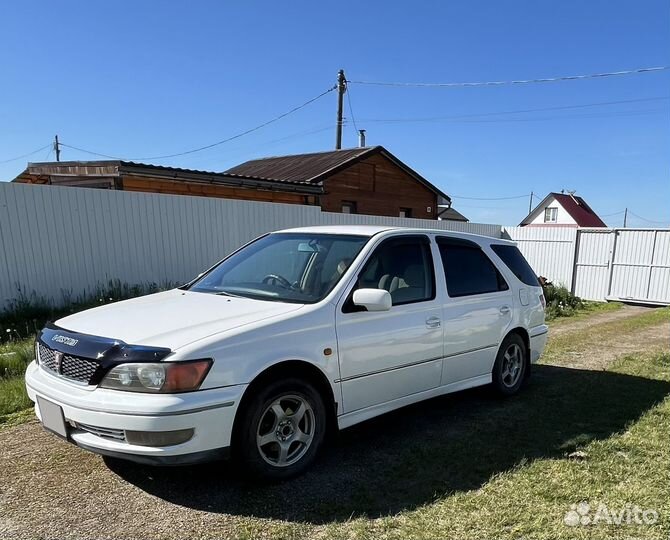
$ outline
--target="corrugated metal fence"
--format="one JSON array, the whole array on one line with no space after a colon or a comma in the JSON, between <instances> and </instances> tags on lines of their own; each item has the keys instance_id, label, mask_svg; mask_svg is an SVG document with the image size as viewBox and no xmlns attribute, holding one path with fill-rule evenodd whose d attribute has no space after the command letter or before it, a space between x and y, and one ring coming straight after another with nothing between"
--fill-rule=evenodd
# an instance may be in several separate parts
<instances>
[{"instance_id":1,"label":"corrugated metal fence","mask_svg":"<svg viewBox=\"0 0 670 540\"><path fill-rule=\"evenodd\" d=\"M504 235L516 241L520 249L536 272L556 283L564 285L581 298L592 300L618 300L648 303L670 304L670 229L580 229L549 227L510 227L504 229Z\"/></svg>"},{"instance_id":2,"label":"corrugated metal fence","mask_svg":"<svg viewBox=\"0 0 670 540\"><path fill-rule=\"evenodd\" d=\"M90 294L99 286L113 279L129 285L185 282L242 244L268 231L297 226L343 224L375 224L456 230L515 240L537 274L565 285L577 295L590 300L622 299L634 301L670 304L670 229L580 229L553 227L510 227L503 230L495 225L331 213L322 212L318 207L209 198L5 183L0 182L0 310L21 296L36 295L57 304L74 297Z\"/></svg>"},{"instance_id":3,"label":"corrugated metal fence","mask_svg":"<svg viewBox=\"0 0 670 540\"><path fill-rule=\"evenodd\" d=\"M505 227L503 235L517 242L519 248L537 275L543 276L558 284L562 284L570 288L573 279L575 247L577 232L577 228L537 227Z\"/></svg>"},{"instance_id":4,"label":"corrugated metal fence","mask_svg":"<svg viewBox=\"0 0 670 540\"><path fill-rule=\"evenodd\" d=\"M494 225L327 213L316 207L209 198L114 191L79 188L0 183L0 310L22 294L43 297L54 303L62 303L65 299L90 294L99 285L115 278L126 284L171 283L187 281L244 243L268 231L297 226L341 224L376 224L457 230L500 237L502 227Z\"/></svg>"}]
</instances>

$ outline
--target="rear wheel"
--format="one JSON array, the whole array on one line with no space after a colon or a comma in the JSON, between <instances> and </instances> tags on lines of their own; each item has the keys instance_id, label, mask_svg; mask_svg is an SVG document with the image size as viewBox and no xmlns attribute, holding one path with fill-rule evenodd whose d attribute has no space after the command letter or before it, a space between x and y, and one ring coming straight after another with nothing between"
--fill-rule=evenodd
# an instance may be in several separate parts
<instances>
[{"instance_id":1,"label":"rear wheel","mask_svg":"<svg viewBox=\"0 0 670 540\"><path fill-rule=\"evenodd\" d=\"M309 467L314 460L323 441L326 430L326 413L322 398L312 384L298 379L286 379L269 384L256 392L243 413L237 449L239 456L253 475L262 478L276 480L286 479L301 473Z\"/></svg>"},{"instance_id":2,"label":"rear wheel","mask_svg":"<svg viewBox=\"0 0 670 540\"><path fill-rule=\"evenodd\" d=\"M492 375L494 388L501 394L507 396L515 394L519 391L525 379L527 368L527 352L525 342L518 334L514 333L507 336L500 347L494 366Z\"/></svg>"}]
</instances>

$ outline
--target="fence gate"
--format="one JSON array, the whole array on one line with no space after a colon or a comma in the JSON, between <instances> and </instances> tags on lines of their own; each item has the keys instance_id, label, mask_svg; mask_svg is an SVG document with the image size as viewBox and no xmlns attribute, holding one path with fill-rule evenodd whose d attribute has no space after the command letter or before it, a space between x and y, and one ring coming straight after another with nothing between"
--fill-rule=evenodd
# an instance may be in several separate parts
<instances>
[{"instance_id":1,"label":"fence gate","mask_svg":"<svg viewBox=\"0 0 670 540\"><path fill-rule=\"evenodd\" d=\"M670 303L670 230L641 230L619 229L614 231L615 237L612 261L610 284L606 295L606 299L617 300L623 300L665 304Z\"/></svg>"},{"instance_id":2,"label":"fence gate","mask_svg":"<svg viewBox=\"0 0 670 540\"><path fill-rule=\"evenodd\" d=\"M603 300L608 290L611 265L611 258L613 247L614 231L609 229L578 230L573 290L575 295L588 300Z\"/></svg>"}]
</instances>

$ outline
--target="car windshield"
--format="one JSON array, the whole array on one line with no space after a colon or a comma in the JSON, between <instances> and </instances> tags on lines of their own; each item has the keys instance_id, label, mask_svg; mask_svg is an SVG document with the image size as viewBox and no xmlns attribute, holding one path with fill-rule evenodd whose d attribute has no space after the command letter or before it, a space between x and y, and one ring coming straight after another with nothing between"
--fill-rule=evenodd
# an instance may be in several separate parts
<instances>
[{"instance_id":1,"label":"car windshield","mask_svg":"<svg viewBox=\"0 0 670 540\"><path fill-rule=\"evenodd\" d=\"M273 233L260 238L226 259L190 286L189 291L223 294L266 300L297 303L317 303L330 292L369 239L363 236L301 233Z\"/></svg>"}]
</instances>

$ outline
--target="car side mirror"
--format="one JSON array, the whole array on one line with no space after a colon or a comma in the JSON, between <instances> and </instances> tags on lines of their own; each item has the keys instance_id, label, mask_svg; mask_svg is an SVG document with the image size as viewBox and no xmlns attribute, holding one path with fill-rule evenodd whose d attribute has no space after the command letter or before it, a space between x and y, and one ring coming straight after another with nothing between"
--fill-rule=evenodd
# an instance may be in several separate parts
<instances>
[{"instance_id":1,"label":"car side mirror","mask_svg":"<svg viewBox=\"0 0 670 540\"><path fill-rule=\"evenodd\" d=\"M391 309L392 303L392 299L390 293L383 289L364 288L354 291L352 300L355 305L364 307L369 311L387 311Z\"/></svg>"}]
</instances>

